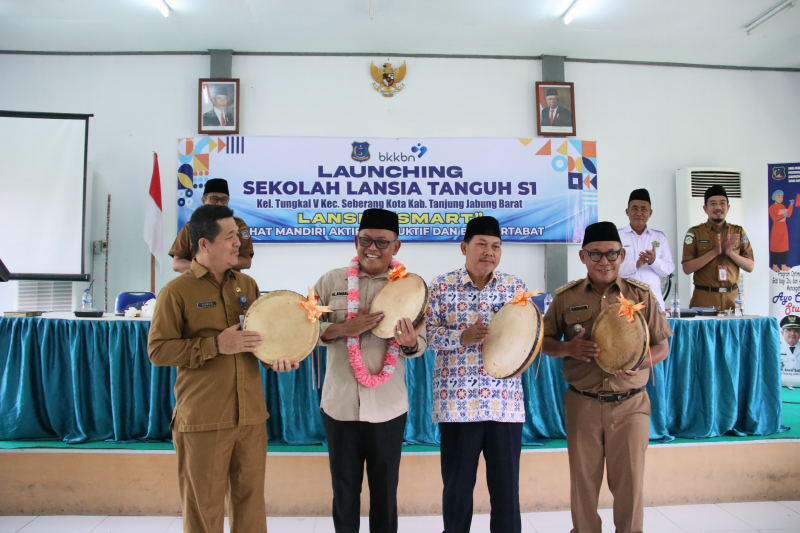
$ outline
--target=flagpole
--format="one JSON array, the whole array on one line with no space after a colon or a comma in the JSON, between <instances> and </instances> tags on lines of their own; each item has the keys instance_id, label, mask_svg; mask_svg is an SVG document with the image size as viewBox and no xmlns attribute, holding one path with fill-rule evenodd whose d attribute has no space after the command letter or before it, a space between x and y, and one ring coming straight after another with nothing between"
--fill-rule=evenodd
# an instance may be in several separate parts
<instances>
[{"instance_id":1,"label":"flagpole","mask_svg":"<svg viewBox=\"0 0 800 533\"><path fill-rule=\"evenodd\" d=\"M150 291L155 295L156 285L155 281L156 273L156 263L160 265L160 261L159 257L161 254L163 241L163 217L160 184L160 174L157 161L157 154L153 151L153 172L150 180L149 193L146 203L144 223L144 239L148 246L150 253Z\"/></svg>"},{"instance_id":2,"label":"flagpole","mask_svg":"<svg viewBox=\"0 0 800 533\"><path fill-rule=\"evenodd\" d=\"M155 257L151 252L150 265L150 292L155 294ZM153 152L153 162L154 168L157 160L157 156L155 152Z\"/></svg>"}]
</instances>

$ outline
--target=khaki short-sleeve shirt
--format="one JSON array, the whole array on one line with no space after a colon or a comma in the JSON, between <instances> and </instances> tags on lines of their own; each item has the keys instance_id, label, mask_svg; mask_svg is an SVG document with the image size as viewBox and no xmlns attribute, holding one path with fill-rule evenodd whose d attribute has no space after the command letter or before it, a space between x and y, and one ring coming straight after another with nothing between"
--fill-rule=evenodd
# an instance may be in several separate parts
<instances>
[{"instance_id":1,"label":"khaki short-sleeve shirt","mask_svg":"<svg viewBox=\"0 0 800 533\"><path fill-rule=\"evenodd\" d=\"M688 230L684 238L682 261L683 263L702 256L712 250L716 239L722 238L724 243L728 236L734 234L739 234L739 242L734 246L733 251L748 259L753 259L753 251L749 239L741 226L724 223L721 233L708 221L704 223L694 226ZM712 287L731 287L739 282L740 270L738 266L730 257L723 253L716 257L706 265L693 273L693 285ZM719 281L719 265L725 265L727 272L727 281Z\"/></svg>"},{"instance_id":2,"label":"khaki short-sleeve shirt","mask_svg":"<svg viewBox=\"0 0 800 533\"><path fill-rule=\"evenodd\" d=\"M252 353L219 354L216 336L225 329L238 323L249 307L258 298L259 290L253 278L232 270L228 271L221 286L207 269L193 261L190 269L165 285L158 295L149 333L148 352L151 362L156 366L177 366L177 376L174 388L176 403L170 428L180 432L205 431L264 423L268 416L258 360Z\"/></svg>"},{"instance_id":3,"label":"khaki short-sleeve shirt","mask_svg":"<svg viewBox=\"0 0 800 533\"><path fill-rule=\"evenodd\" d=\"M379 387L365 387L358 382L351 365L345 337L319 342L327 348L327 364L320 408L331 418L341 421L363 421L375 423L388 421L408 412L408 397L405 381L405 358L417 357L423 354L427 346L425 334L417 336L418 349L415 353L407 355L400 351L394 372L389 380ZM333 312L323 314L320 320L320 337L332 324L339 324L347 321L348 267L328 271L315 285L315 292L319 297L319 304L329 306ZM374 375L380 372L390 342L374 336L370 330L360 335L360 344L364 363L369 373ZM375 296L388 281L388 271L381 276L371 277L361 271L359 279L359 311L369 310Z\"/></svg>"},{"instance_id":4,"label":"khaki short-sleeve shirt","mask_svg":"<svg viewBox=\"0 0 800 533\"><path fill-rule=\"evenodd\" d=\"M173 257L189 260L193 259L193 256L187 223L183 227L178 234L168 254ZM241 219L237 217L233 217L239 230L238 236L240 241L239 257L254 257L253 245L249 230L245 222Z\"/></svg>"},{"instance_id":5,"label":"khaki short-sleeve shirt","mask_svg":"<svg viewBox=\"0 0 800 533\"><path fill-rule=\"evenodd\" d=\"M591 340L592 326L602 310L611 304L618 303L618 296L622 295L635 303L645 302L646 306L642 311L650 333L650 346L657 344L673 335L672 331L665 317L659 313L656 300L646 284L632 278L619 278L601 294L596 291L588 278L572 282L559 289L544 318L544 335L558 340L569 341L579 334L581 329L586 329L584 340ZM640 370L635 378L630 380L617 378L612 374L604 372L596 362L584 362L567 356L563 361L563 375L566 381L581 391L596 393L602 391L622 392L640 388L646 385L650 375L649 369Z\"/></svg>"}]
</instances>

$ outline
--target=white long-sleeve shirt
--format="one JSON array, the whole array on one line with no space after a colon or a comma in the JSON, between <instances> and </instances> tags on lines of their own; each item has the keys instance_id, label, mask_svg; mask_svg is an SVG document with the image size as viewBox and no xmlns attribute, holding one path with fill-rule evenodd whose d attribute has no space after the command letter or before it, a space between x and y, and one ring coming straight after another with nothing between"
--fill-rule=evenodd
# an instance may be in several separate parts
<instances>
[{"instance_id":1,"label":"white long-sleeve shirt","mask_svg":"<svg viewBox=\"0 0 800 533\"><path fill-rule=\"evenodd\" d=\"M640 236L630 225L618 229L623 246L626 251L626 257L620 269L619 276L624 277L632 277L650 285L651 290L658 301L662 312L666 309L661 292L660 278L669 276L675 268L667 238L663 232L646 227ZM640 268L635 267L640 253L651 249L655 243L656 249L656 258L652 265L645 264Z\"/></svg>"}]
</instances>

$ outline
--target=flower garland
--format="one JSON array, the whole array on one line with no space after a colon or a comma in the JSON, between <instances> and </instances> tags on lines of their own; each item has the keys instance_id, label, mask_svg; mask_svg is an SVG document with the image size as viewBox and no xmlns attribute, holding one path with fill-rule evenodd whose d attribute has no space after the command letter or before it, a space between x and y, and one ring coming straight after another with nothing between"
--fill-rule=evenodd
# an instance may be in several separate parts
<instances>
[{"instance_id":1,"label":"flower garland","mask_svg":"<svg viewBox=\"0 0 800 533\"><path fill-rule=\"evenodd\" d=\"M382 371L376 375L371 375L365 367L360 346L359 336L347 337L347 346L351 365L353 369L358 382L367 387L377 387L382 385L390 379L394 371L399 353L399 344L394 340L389 341L389 347L385 356ZM357 256L352 259L348 272L348 311L347 320L350 321L358 315L360 294L359 281L360 266ZM403 266L399 262L393 261L390 266L393 269Z\"/></svg>"}]
</instances>

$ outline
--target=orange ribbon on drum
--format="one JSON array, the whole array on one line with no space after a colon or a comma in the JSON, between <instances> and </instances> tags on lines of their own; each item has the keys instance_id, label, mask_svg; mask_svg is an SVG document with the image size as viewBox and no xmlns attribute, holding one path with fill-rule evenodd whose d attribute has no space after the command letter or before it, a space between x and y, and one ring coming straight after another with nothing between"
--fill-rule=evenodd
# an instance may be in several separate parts
<instances>
[{"instance_id":1,"label":"orange ribbon on drum","mask_svg":"<svg viewBox=\"0 0 800 533\"><path fill-rule=\"evenodd\" d=\"M522 290L518 291L513 298L509 303L522 306L526 305L529 298L539 295L539 290L538 288L531 292L526 292Z\"/></svg>"},{"instance_id":2,"label":"orange ribbon on drum","mask_svg":"<svg viewBox=\"0 0 800 533\"><path fill-rule=\"evenodd\" d=\"M392 282L405 277L409 274L406 271L405 266L401 264L401 265L392 269L388 277L388 281Z\"/></svg>"},{"instance_id":3,"label":"orange ribbon on drum","mask_svg":"<svg viewBox=\"0 0 800 533\"><path fill-rule=\"evenodd\" d=\"M627 300L624 296L618 296L621 306L618 315L620 317L625 317L629 323L634 321L635 312L644 308L647 305L643 302L634 305L632 301Z\"/></svg>"},{"instance_id":4,"label":"orange ribbon on drum","mask_svg":"<svg viewBox=\"0 0 800 533\"><path fill-rule=\"evenodd\" d=\"M306 301L300 302L301 307L302 307L308 311L308 320L313 323L323 314L321 313L331 312L331 309L327 306L319 306L317 303L318 299L315 295L315 291L313 287L309 287L308 298Z\"/></svg>"}]
</instances>

